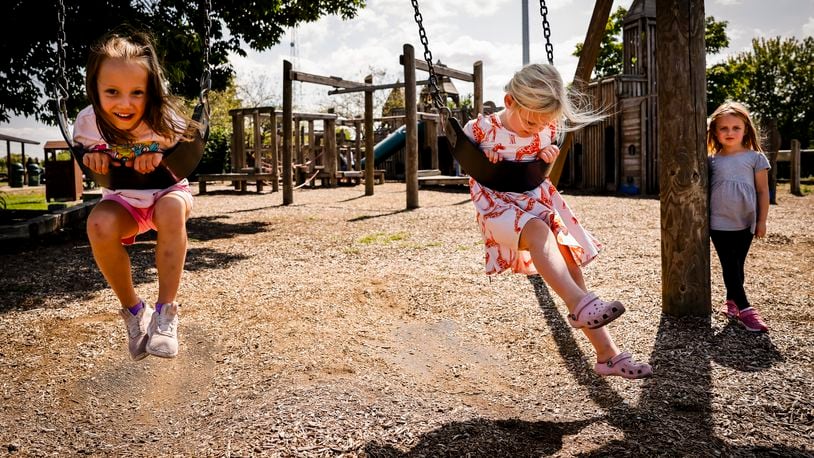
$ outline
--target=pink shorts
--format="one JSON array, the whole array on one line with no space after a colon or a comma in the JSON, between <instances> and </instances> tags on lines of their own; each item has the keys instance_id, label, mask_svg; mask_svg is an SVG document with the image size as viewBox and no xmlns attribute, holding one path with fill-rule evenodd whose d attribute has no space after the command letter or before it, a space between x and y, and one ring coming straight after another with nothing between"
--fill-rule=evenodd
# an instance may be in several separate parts
<instances>
[{"instance_id":1,"label":"pink shorts","mask_svg":"<svg viewBox=\"0 0 814 458\"><path fill-rule=\"evenodd\" d=\"M130 245L134 243L137 235L143 234L148 231L157 229L152 219L157 201L162 197L171 193L174 193L183 199L187 204L188 209L191 210L193 202L193 197L188 184L180 184L180 183L165 189L155 194L153 204L148 207L144 208L135 207L118 194L113 193L103 196L102 201L108 200L117 202L124 207L133 218L138 226L138 231L136 235L122 239L122 245Z\"/></svg>"}]
</instances>

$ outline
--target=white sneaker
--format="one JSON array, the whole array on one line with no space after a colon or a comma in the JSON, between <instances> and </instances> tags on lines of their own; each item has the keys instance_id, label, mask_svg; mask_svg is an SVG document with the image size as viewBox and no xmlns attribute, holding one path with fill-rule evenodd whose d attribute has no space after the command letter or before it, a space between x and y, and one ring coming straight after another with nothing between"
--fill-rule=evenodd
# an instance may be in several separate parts
<instances>
[{"instance_id":1,"label":"white sneaker","mask_svg":"<svg viewBox=\"0 0 814 458\"><path fill-rule=\"evenodd\" d=\"M149 355L146 350L146 346L148 341L148 328L151 321L154 310L145 304L135 316L126 308L122 308L119 312L126 325L128 336L128 348L131 358L136 361L144 358Z\"/></svg>"},{"instance_id":2,"label":"white sneaker","mask_svg":"<svg viewBox=\"0 0 814 458\"><path fill-rule=\"evenodd\" d=\"M146 352L155 356L167 358L172 358L176 356L178 352L178 348L177 329L179 320L178 317L178 304L174 302L162 305L160 313L154 313L147 329L148 340L146 346Z\"/></svg>"}]
</instances>

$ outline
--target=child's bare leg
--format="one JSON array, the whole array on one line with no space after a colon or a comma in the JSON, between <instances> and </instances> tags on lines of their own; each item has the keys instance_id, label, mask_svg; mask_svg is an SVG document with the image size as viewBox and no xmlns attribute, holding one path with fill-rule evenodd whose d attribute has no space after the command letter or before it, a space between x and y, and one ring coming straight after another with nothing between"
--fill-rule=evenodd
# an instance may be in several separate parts
<instances>
[{"instance_id":1,"label":"child's bare leg","mask_svg":"<svg viewBox=\"0 0 814 458\"><path fill-rule=\"evenodd\" d=\"M577 283L571 271L571 267L567 264L563 255L559 250L559 246L549 226L539 219L535 218L526 223L521 233L519 243L519 249L529 251L535 266L537 270L546 282L565 303L570 312L587 293L583 285Z\"/></svg>"},{"instance_id":2,"label":"child's bare leg","mask_svg":"<svg viewBox=\"0 0 814 458\"><path fill-rule=\"evenodd\" d=\"M189 213L189 209L185 200L173 192L160 198L156 204L153 216L153 221L157 229L156 266L158 271L159 283L158 302L163 304L173 302L178 292L187 250L187 235L185 223Z\"/></svg>"},{"instance_id":3,"label":"child's bare leg","mask_svg":"<svg viewBox=\"0 0 814 458\"><path fill-rule=\"evenodd\" d=\"M95 260L100 270L121 303L123 307L131 307L139 303L139 298L133 286L130 259L126 249L122 246L121 239L135 235L138 231L138 227L135 221L125 208L113 201L102 201L95 206L87 220L87 232Z\"/></svg>"},{"instance_id":4,"label":"child's bare leg","mask_svg":"<svg viewBox=\"0 0 814 458\"><path fill-rule=\"evenodd\" d=\"M585 327L581 329L591 343L595 350L597 355L597 361L604 362L620 353L620 351L614 342L606 326L593 329ZM564 246L558 245L559 250L568 267L568 270L575 283L584 290L587 291L581 269L574 259L569 249Z\"/></svg>"}]
</instances>

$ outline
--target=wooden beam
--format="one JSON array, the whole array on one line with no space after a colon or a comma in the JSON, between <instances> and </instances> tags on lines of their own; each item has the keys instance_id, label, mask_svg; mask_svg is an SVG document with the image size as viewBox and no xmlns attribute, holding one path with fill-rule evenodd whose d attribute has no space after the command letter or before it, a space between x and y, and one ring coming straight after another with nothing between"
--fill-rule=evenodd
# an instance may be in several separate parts
<instances>
[{"instance_id":1,"label":"wooden beam","mask_svg":"<svg viewBox=\"0 0 814 458\"><path fill-rule=\"evenodd\" d=\"M574 84L577 89L581 89L582 85L588 82L598 57L602 40L613 3L613 0L596 0L582 51L580 56L574 78ZM560 153L549 171L549 179L556 186L559 181L569 150L573 142L574 132L568 132L563 143L560 148Z\"/></svg>"},{"instance_id":2,"label":"wooden beam","mask_svg":"<svg viewBox=\"0 0 814 458\"><path fill-rule=\"evenodd\" d=\"M392 83L376 85L366 85L363 87L346 88L331 90L328 93L328 95L333 95L349 93L362 92L370 92L378 90L386 89L401 88L405 86L405 83L401 82L395 82L397 83ZM429 84L429 80L421 80L416 82L417 85L425 85Z\"/></svg>"},{"instance_id":3,"label":"wooden beam","mask_svg":"<svg viewBox=\"0 0 814 458\"><path fill-rule=\"evenodd\" d=\"M708 168L706 142L705 19L703 0L657 0L657 16L656 41L658 45L657 59L659 176L661 213L662 303L663 313L679 316L691 315L708 316L711 312L708 182Z\"/></svg>"},{"instance_id":4,"label":"wooden beam","mask_svg":"<svg viewBox=\"0 0 814 458\"><path fill-rule=\"evenodd\" d=\"M332 76L327 77L319 75L315 75L292 70L289 72L291 81L296 81L305 82L330 86L337 88L349 88L364 87L364 84L356 82L344 80L338 77Z\"/></svg>"},{"instance_id":5,"label":"wooden beam","mask_svg":"<svg viewBox=\"0 0 814 458\"><path fill-rule=\"evenodd\" d=\"M469 73L447 67L433 64L433 67L437 76L445 76L469 82L474 82L474 75ZM425 61L420 59L413 59L415 63L415 69L429 72L429 67ZM404 54L400 58L400 63L404 66Z\"/></svg>"}]
</instances>

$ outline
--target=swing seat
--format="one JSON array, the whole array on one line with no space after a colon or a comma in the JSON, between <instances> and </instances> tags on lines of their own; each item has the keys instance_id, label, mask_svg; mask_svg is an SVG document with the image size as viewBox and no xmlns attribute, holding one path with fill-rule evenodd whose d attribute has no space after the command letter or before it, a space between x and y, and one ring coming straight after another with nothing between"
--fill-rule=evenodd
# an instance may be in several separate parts
<instances>
[{"instance_id":1,"label":"swing seat","mask_svg":"<svg viewBox=\"0 0 814 458\"><path fill-rule=\"evenodd\" d=\"M478 145L471 141L465 134L461 125L455 117L448 117L445 128L446 136L439 137L439 142L444 142L460 165L462 170L482 185L496 191L522 193L539 187L548 175L550 164L540 159L524 162L503 160L496 163L491 163Z\"/></svg>"},{"instance_id":2,"label":"swing seat","mask_svg":"<svg viewBox=\"0 0 814 458\"><path fill-rule=\"evenodd\" d=\"M83 157L87 152L83 145L73 142L71 137L67 133L67 122L63 115L61 110L57 110L58 119L63 136L70 146L71 153L86 177L93 180L98 186L114 190L119 189L163 189L171 186L192 174L202 158L209 131L209 124L208 111L204 104L199 104L196 108L192 118L200 124L202 128L194 129L192 141L183 141L163 152L163 158L160 164L154 171L144 174L124 165L118 166L110 165L108 174L98 174L83 164Z\"/></svg>"}]
</instances>

